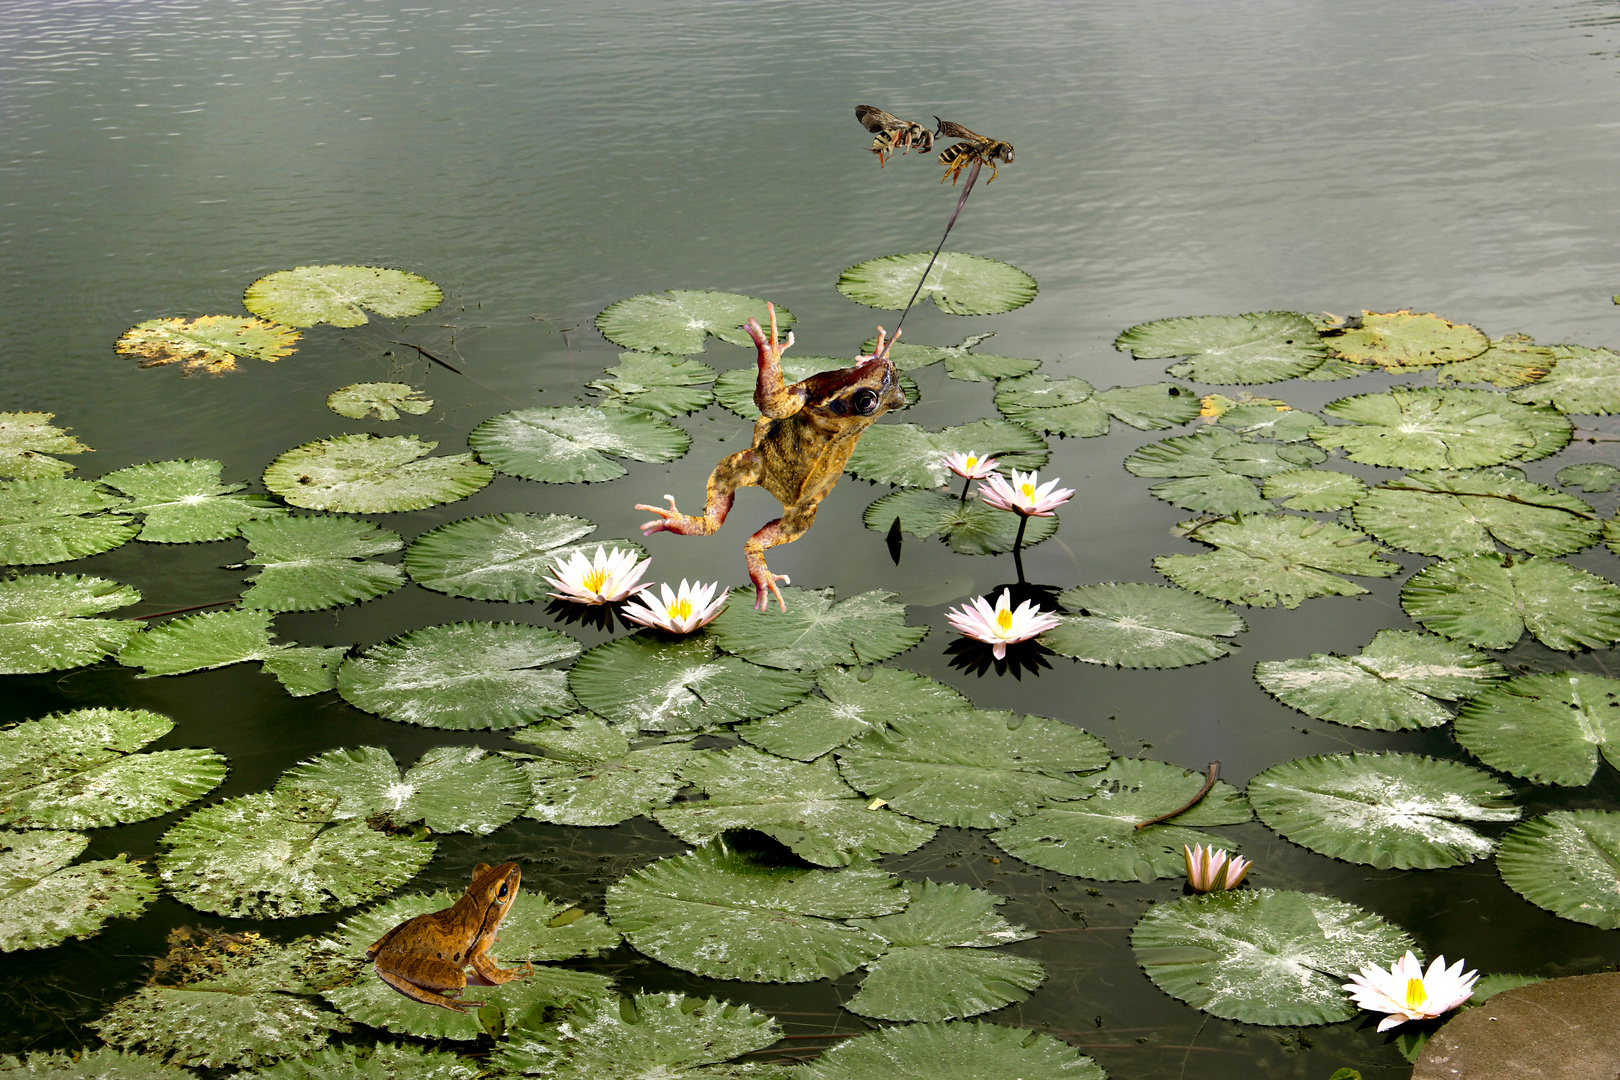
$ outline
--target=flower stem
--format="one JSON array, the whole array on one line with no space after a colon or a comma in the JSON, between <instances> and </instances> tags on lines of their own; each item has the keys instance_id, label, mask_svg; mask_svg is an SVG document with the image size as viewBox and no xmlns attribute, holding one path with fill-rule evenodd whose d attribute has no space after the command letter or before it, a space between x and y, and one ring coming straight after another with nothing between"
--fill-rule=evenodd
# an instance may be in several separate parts
<instances>
[{"instance_id":1,"label":"flower stem","mask_svg":"<svg viewBox=\"0 0 1620 1080\"><path fill-rule=\"evenodd\" d=\"M1023 584L1025 580L1021 559L1021 544L1029 518L1028 515L1020 514L1020 521L1013 548L1013 555L1019 584Z\"/></svg>"},{"instance_id":2,"label":"flower stem","mask_svg":"<svg viewBox=\"0 0 1620 1080\"><path fill-rule=\"evenodd\" d=\"M965 506L967 496L969 487L972 481L972 477L964 478L964 484L960 499L962 505Z\"/></svg>"}]
</instances>

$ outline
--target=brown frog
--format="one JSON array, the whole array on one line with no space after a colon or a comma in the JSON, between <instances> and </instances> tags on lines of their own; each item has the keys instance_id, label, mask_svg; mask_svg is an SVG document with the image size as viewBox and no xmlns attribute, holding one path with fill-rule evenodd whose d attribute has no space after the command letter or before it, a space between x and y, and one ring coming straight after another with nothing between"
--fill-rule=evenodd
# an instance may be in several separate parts
<instances>
[{"instance_id":1,"label":"brown frog","mask_svg":"<svg viewBox=\"0 0 1620 1080\"><path fill-rule=\"evenodd\" d=\"M763 612L768 604L767 589L786 610L777 581L790 582L787 576L770 573L763 555L768 548L796 540L813 524L819 504L836 484L861 435L881 414L905 402L897 373L886 348L881 326L873 356L860 356L853 367L820 373L786 386L780 368L781 354L795 342L792 332L780 346L774 305L766 304L771 320L768 340L755 319L745 325L758 350L758 376L753 400L762 414L755 424L751 448L723 458L708 478L706 512L701 518L678 512L671 494L668 509L642 504L635 507L660 515L640 527L646 536L663 530L685 535L710 535L724 523L738 487L758 485L782 502L784 513L752 535L743 546L749 575L757 591L755 609Z\"/></svg>"},{"instance_id":2,"label":"brown frog","mask_svg":"<svg viewBox=\"0 0 1620 1080\"><path fill-rule=\"evenodd\" d=\"M395 927L367 949L367 960L373 960L380 979L412 1000L461 1012L485 1003L451 999L446 993L460 994L469 982L463 970L472 965L478 985L495 985L533 974L532 965L526 962L523 969L500 969L486 951L497 941L496 929L518 896L521 876L518 864L507 862L493 868L481 863L474 867L472 882L466 893L450 908L416 916Z\"/></svg>"}]
</instances>

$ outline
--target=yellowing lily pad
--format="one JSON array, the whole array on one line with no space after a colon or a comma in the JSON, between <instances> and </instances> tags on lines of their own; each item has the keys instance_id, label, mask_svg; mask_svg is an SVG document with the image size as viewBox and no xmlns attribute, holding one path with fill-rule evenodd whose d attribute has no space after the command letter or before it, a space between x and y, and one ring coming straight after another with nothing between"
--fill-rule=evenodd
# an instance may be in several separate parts
<instances>
[{"instance_id":1,"label":"yellowing lily pad","mask_svg":"<svg viewBox=\"0 0 1620 1080\"><path fill-rule=\"evenodd\" d=\"M180 363L187 374L200 370L215 375L235 370L237 358L251 358L271 362L291 354L301 334L294 328L265 320L235 316L211 315L189 320L179 317L147 320L126 331L114 346L118 353L139 358L141 368Z\"/></svg>"},{"instance_id":2,"label":"yellowing lily pad","mask_svg":"<svg viewBox=\"0 0 1620 1080\"><path fill-rule=\"evenodd\" d=\"M1436 315L1403 310L1387 313L1363 312L1361 326L1326 339L1334 354L1343 359L1380 366L1391 371L1461 362L1484 353L1492 344L1485 334L1473 326L1453 323Z\"/></svg>"}]
</instances>

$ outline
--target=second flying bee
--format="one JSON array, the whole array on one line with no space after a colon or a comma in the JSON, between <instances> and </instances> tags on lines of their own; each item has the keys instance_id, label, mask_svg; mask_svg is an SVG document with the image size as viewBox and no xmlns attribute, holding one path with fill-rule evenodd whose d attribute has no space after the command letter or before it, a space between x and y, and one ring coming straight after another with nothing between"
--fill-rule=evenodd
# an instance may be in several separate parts
<instances>
[{"instance_id":1,"label":"second flying bee","mask_svg":"<svg viewBox=\"0 0 1620 1080\"><path fill-rule=\"evenodd\" d=\"M904 151L914 147L921 152L931 151L935 136L919 123L903 120L885 111L869 105L858 105L855 111L856 118L874 135L871 151L877 155L881 169L887 156L897 149Z\"/></svg>"}]
</instances>

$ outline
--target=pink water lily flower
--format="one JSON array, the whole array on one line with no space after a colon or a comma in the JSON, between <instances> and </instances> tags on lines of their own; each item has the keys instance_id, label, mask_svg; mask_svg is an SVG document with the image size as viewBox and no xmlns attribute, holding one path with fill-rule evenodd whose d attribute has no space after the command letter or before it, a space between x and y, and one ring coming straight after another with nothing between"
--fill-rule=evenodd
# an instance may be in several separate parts
<instances>
[{"instance_id":1,"label":"pink water lily flower","mask_svg":"<svg viewBox=\"0 0 1620 1080\"><path fill-rule=\"evenodd\" d=\"M973 598L970 605L949 609L946 614L951 626L962 635L993 645L992 653L997 660L1005 658L1007 645L1025 641L1060 625L1058 618L1035 607L1031 601L1026 600L1014 611L1010 606L1010 592L1004 589L999 595L994 609L981 597Z\"/></svg>"},{"instance_id":2,"label":"pink water lily flower","mask_svg":"<svg viewBox=\"0 0 1620 1080\"><path fill-rule=\"evenodd\" d=\"M983 479L994 474L999 465L995 458L975 452L954 452L945 455L941 462L958 476L968 479Z\"/></svg>"},{"instance_id":3,"label":"pink water lily flower","mask_svg":"<svg viewBox=\"0 0 1620 1080\"><path fill-rule=\"evenodd\" d=\"M650 592L641 595L622 609L621 616L627 621L677 634L687 634L701 628L718 616L725 606L729 594L722 593L717 599L713 595L719 587L718 582L708 584L694 583L690 585L682 578L678 591L673 592L666 583L660 583L661 599Z\"/></svg>"},{"instance_id":4,"label":"pink water lily flower","mask_svg":"<svg viewBox=\"0 0 1620 1080\"><path fill-rule=\"evenodd\" d=\"M1386 972L1377 965L1366 965L1341 988L1350 992L1357 1005L1370 1011L1388 1013L1377 1029L1380 1033L1408 1021L1438 1017L1470 999L1478 975L1476 971L1462 972L1464 961L1460 959L1448 969L1443 955L1436 957L1426 972L1410 950Z\"/></svg>"},{"instance_id":5,"label":"pink water lily flower","mask_svg":"<svg viewBox=\"0 0 1620 1080\"><path fill-rule=\"evenodd\" d=\"M1068 501L1076 492L1072 489L1055 489L1060 480L1055 478L1040 485L1038 471L1023 473L1013 470L1011 482L999 475L993 475L981 482L978 490L980 499L989 506L1027 516L1052 516L1055 509Z\"/></svg>"},{"instance_id":6,"label":"pink water lily flower","mask_svg":"<svg viewBox=\"0 0 1620 1080\"><path fill-rule=\"evenodd\" d=\"M1251 866L1249 861L1211 845L1207 847L1200 844L1184 848L1188 884L1197 892L1219 891L1234 888L1245 878Z\"/></svg>"},{"instance_id":7,"label":"pink water lily flower","mask_svg":"<svg viewBox=\"0 0 1620 1080\"><path fill-rule=\"evenodd\" d=\"M556 599L591 605L615 603L650 587L650 583L636 584L650 565L650 558L637 563L637 554L632 550L613 549L610 554L598 545L594 559L587 559L581 550L575 548L566 560L555 562L548 568L557 576L545 576L545 580L562 592L548 594Z\"/></svg>"}]
</instances>

